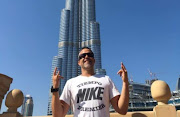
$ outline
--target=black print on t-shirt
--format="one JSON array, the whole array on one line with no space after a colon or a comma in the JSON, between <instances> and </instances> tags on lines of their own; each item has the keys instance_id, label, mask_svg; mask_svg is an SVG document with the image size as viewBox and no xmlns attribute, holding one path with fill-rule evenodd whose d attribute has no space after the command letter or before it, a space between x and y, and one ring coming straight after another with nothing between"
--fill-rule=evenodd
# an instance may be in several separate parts
<instances>
[{"instance_id":1,"label":"black print on t-shirt","mask_svg":"<svg viewBox=\"0 0 180 117\"><path fill-rule=\"evenodd\" d=\"M85 107L79 106L77 109L81 111L97 111L102 109L106 106L103 104L100 105L95 107Z\"/></svg>"},{"instance_id":2,"label":"black print on t-shirt","mask_svg":"<svg viewBox=\"0 0 180 117\"><path fill-rule=\"evenodd\" d=\"M76 86L79 88L85 85L94 84L102 85L102 83L101 82L93 81L89 81L81 83L80 84Z\"/></svg>"},{"instance_id":3,"label":"black print on t-shirt","mask_svg":"<svg viewBox=\"0 0 180 117\"><path fill-rule=\"evenodd\" d=\"M104 91L104 88L102 87L95 87L91 88L87 88L79 89L77 96L77 103L84 101L93 100L102 100L103 95Z\"/></svg>"}]
</instances>

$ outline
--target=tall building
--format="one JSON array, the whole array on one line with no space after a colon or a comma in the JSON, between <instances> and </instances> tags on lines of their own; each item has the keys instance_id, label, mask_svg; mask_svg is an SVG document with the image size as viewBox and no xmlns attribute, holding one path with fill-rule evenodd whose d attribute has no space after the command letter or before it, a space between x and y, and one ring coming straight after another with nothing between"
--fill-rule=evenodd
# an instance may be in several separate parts
<instances>
[{"instance_id":1,"label":"tall building","mask_svg":"<svg viewBox=\"0 0 180 117\"><path fill-rule=\"evenodd\" d=\"M179 91L180 89L180 76L177 81L176 87L176 91Z\"/></svg>"},{"instance_id":2,"label":"tall building","mask_svg":"<svg viewBox=\"0 0 180 117\"><path fill-rule=\"evenodd\" d=\"M96 22L95 0L66 0L65 8L61 10L60 29L59 36L58 51L58 55L54 57L52 67L52 72L56 66L60 72L60 75L64 77L65 78L61 80L60 85L60 89L59 93L61 94L62 91L67 80L73 77L75 77L81 74L80 67L78 67L78 56L79 50L83 47L87 47L91 48L94 53L95 61L96 59L95 66L95 70L96 74L104 74L105 76L106 72L105 69L102 69L101 60L101 50L100 31L100 27L98 22ZM51 104L51 98L52 96L50 92L49 95L48 110L47 115L52 115ZM52 86L52 82L51 81L51 85L50 88Z\"/></svg>"},{"instance_id":3,"label":"tall building","mask_svg":"<svg viewBox=\"0 0 180 117\"><path fill-rule=\"evenodd\" d=\"M24 100L22 105L21 114L24 116L32 116L33 112L33 99L30 95L26 95L24 98Z\"/></svg>"}]
</instances>

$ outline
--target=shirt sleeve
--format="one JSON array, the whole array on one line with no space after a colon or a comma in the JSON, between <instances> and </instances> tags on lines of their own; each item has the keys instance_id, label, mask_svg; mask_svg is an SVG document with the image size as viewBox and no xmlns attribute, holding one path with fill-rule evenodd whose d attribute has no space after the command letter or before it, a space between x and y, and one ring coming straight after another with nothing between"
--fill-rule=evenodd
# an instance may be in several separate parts
<instances>
[{"instance_id":1,"label":"shirt sleeve","mask_svg":"<svg viewBox=\"0 0 180 117\"><path fill-rule=\"evenodd\" d=\"M71 96L70 89L70 83L71 82L67 81L62 92L61 97L60 95L60 100L61 100L65 102L69 105L70 105Z\"/></svg>"},{"instance_id":2,"label":"shirt sleeve","mask_svg":"<svg viewBox=\"0 0 180 117\"><path fill-rule=\"evenodd\" d=\"M121 94L119 92L117 89L111 79L108 77L109 83L109 94L110 100L114 97Z\"/></svg>"}]
</instances>

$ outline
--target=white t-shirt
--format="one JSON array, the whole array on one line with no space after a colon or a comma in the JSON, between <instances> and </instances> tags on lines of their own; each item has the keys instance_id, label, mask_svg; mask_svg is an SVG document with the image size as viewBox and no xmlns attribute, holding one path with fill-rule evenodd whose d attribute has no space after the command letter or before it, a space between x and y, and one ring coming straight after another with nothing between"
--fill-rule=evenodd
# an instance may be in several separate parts
<instances>
[{"instance_id":1,"label":"white t-shirt","mask_svg":"<svg viewBox=\"0 0 180 117\"><path fill-rule=\"evenodd\" d=\"M110 116L109 112L110 100L114 97L118 95L120 95L119 91L116 89L114 84L108 76L102 75L95 75L88 77L82 76L78 76L67 81L62 93L60 97L60 100L62 100L68 104L69 105L71 105L71 107L74 113L74 117L108 117Z\"/></svg>"}]
</instances>

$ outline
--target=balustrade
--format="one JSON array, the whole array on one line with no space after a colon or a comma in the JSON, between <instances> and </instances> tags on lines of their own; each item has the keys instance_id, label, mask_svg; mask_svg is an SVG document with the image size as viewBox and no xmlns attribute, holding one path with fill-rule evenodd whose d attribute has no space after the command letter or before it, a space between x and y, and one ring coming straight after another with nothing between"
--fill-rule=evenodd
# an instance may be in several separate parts
<instances>
[{"instance_id":1,"label":"balustrade","mask_svg":"<svg viewBox=\"0 0 180 117\"><path fill-rule=\"evenodd\" d=\"M168 105L168 101L171 97L171 92L169 86L164 81L158 80L154 82L153 83L151 86L151 94L154 100L155 100L159 103L153 108L153 111L145 111L133 112L129 112L125 115L121 115L117 113L110 113L110 117L180 117L180 111L176 111L176 110L175 106L171 105ZM18 111L17 113L17 108L21 106L23 102L23 94L20 90L16 89L14 89L7 94L5 104L8 108L7 112L2 112L4 113L0 114L0 117L22 117L22 116ZM9 89L9 87L12 82L12 78L2 74L0 74L0 106L2 101L2 100L4 97L4 96ZM73 115L66 115L66 117L73 117ZM51 116L37 116L40 117L53 117Z\"/></svg>"}]
</instances>

